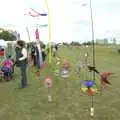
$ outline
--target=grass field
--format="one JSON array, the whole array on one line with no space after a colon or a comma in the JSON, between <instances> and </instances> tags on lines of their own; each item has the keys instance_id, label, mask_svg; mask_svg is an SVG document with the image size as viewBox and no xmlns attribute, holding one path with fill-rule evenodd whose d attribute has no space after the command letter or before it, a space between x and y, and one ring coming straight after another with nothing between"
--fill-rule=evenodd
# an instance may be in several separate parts
<instances>
[{"instance_id":1,"label":"grass field","mask_svg":"<svg viewBox=\"0 0 120 120\"><path fill-rule=\"evenodd\" d=\"M46 61L45 67L42 71L39 81L36 77L35 71L33 67L29 67L28 72L28 78L29 86L24 89L18 89L20 80L20 76L18 68L16 70L16 75L13 81L9 82L1 82L0 85L0 120L120 120L120 72L120 55L116 53L116 48L96 47L96 66L101 72L108 71L115 73L111 80L112 85L102 91L102 94L97 94L94 98L94 102L95 114L94 119L90 117L89 113L91 102L89 96L83 94L80 90L80 82L86 79L92 79L92 74L83 70L80 78L76 78L74 73L76 66L76 61L79 57L83 61L85 51L89 53L89 63L92 64L92 48L60 48L59 55L62 57L67 56L69 62L71 63L72 69L70 76L70 78L64 80L64 79L57 77L53 76L53 71L55 64L54 59L52 63L52 67L50 67ZM46 76L51 76L53 80L53 86L50 92L53 98L52 102L48 102L47 96L48 94L47 89L43 85L43 81ZM99 87L99 80L96 76L96 82Z\"/></svg>"}]
</instances>

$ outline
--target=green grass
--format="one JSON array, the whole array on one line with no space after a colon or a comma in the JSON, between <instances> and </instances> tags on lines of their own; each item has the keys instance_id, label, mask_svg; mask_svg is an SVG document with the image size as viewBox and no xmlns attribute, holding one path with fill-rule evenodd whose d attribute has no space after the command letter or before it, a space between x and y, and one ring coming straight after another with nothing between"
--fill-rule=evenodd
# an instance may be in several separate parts
<instances>
[{"instance_id":1,"label":"green grass","mask_svg":"<svg viewBox=\"0 0 120 120\"><path fill-rule=\"evenodd\" d=\"M74 73L76 65L76 61L79 57L83 62L83 57L85 52L88 52L90 56L89 56L88 60L91 65L92 63L92 48L70 48L72 49L66 48L60 49L59 54L59 56L63 58L66 55L68 59L71 64L72 68L72 71L70 75L70 78L64 80L64 79L57 77L56 78L53 74L53 70L55 65L54 59L53 61L51 69L47 63L46 62L45 68L42 70L41 75L39 81L36 77L34 68L30 67L29 66L28 73L28 78L29 86L25 89L18 89L20 80L20 76L19 71L20 70L16 69L16 73L15 80L5 83L7 82L1 82L0 85L0 120L119 120L120 118L120 84L119 80L120 76L119 71L120 73L120 55L116 53L116 48L107 48L100 47L96 48L96 66L101 72L104 71L109 71L115 73L111 80L112 86L109 87L103 90L102 94L97 94L94 98L94 102L95 114L94 118L91 118L89 114L90 106L91 104L90 97L83 94L80 90L80 82L84 80L85 79L92 79L92 74L83 70L81 73L81 77L76 79ZM53 86L50 92L53 98L52 102L48 102L47 96L48 94L47 89L43 87L44 78L47 76L51 76L53 80ZM96 82L99 87L99 80L96 76Z\"/></svg>"}]
</instances>

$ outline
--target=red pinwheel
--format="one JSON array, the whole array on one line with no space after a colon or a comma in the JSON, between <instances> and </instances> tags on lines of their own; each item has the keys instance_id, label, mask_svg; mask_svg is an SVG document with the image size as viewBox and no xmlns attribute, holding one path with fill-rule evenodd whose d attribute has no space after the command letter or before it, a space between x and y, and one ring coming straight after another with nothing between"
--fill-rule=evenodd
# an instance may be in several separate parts
<instances>
[{"instance_id":1,"label":"red pinwheel","mask_svg":"<svg viewBox=\"0 0 120 120\"><path fill-rule=\"evenodd\" d=\"M69 63L63 63L61 66L62 69L69 69L71 67Z\"/></svg>"},{"instance_id":2,"label":"red pinwheel","mask_svg":"<svg viewBox=\"0 0 120 120\"><path fill-rule=\"evenodd\" d=\"M45 78L44 85L46 88L51 88L52 86L52 79L50 77L46 77L48 78Z\"/></svg>"},{"instance_id":3,"label":"red pinwheel","mask_svg":"<svg viewBox=\"0 0 120 120\"><path fill-rule=\"evenodd\" d=\"M104 72L100 74L100 78L101 84L103 87L106 87L106 85L111 85L111 83L109 81L108 77L114 73L106 72Z\"/></svg>"}]
</instances>

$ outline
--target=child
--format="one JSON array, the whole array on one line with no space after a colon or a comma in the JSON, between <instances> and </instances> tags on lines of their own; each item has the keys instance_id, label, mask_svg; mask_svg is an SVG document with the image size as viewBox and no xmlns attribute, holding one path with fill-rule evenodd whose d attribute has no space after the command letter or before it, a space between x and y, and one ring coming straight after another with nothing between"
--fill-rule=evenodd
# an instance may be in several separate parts
<instances>
[{"instance_id":1,"label":"child","mask_svg":"<svg viewBox=\"0 0 120 120\"><path fill-rule=\"evenodd\" d=\"M1 71L2 71L4 75L4 79L7 81L11 80L12 76L12 69L13 63L11 59L10 60L11 56L7 56L9 57L4 61L3 61L2 65L3 65L1 69Z\"/></svg>"}]
</instances>

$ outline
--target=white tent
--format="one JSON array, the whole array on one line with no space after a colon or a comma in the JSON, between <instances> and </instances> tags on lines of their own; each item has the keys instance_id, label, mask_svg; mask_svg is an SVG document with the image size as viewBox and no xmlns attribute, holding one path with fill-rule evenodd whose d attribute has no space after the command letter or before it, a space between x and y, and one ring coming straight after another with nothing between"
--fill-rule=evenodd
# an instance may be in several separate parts
<instances>
[{"instance_id":1,"label":"white tent","mask_svg":"<svg viewBox=\"0 0 120 120\"><path fill-rule=\"evenodd\" d=\"M6 47L7 45L6 41L5 41L2 39L0 39L0 46L2 47Z\"/></svg>"}]
</instances>

